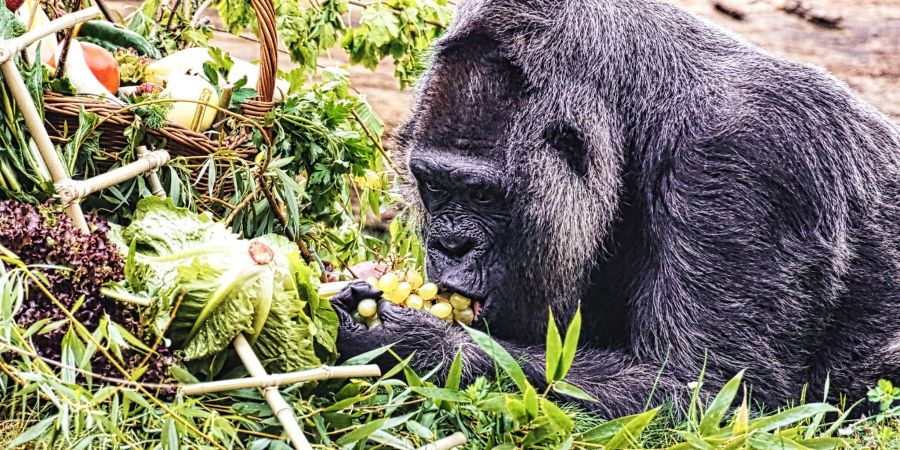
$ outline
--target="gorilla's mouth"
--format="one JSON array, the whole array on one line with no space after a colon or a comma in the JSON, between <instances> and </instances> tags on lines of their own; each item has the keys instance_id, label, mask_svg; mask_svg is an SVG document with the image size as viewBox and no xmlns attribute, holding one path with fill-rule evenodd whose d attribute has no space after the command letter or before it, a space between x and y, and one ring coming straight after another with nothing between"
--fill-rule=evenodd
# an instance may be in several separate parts
<instances>
[{"instance_id":1,"label":"gorilla's mouth","mask_svg":"<svg viewBox=\"0 0 900 450\"><path fill-rule=\"evenodd\" d=\"M490 302L488 298L483 295L462 287L443 285L439 295L448 298L455 293L470 299L470 307L474 314L474 319L470 326L482 328L484 320L488 319L488 314L490 310Z\"/></svg>"}]
</instances>

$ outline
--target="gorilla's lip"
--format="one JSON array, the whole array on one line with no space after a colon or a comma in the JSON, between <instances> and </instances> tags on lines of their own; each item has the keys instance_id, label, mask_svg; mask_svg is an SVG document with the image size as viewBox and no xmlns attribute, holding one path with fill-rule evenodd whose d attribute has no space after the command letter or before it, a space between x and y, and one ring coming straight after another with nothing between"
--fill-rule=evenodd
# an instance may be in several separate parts
<instances>
[{"instance_id":1,"label":"gorilla's lip","mask_svg":"<svg viewBox=\"0 0 900 450\"><path fill-rule=\"evenodd\" d=\"M450 285L442 285L442 294L451 294L456 293L470 299L472 308L475 315L475 321L484 316L484 313L489 304L488 299L484 296L476 293L463 287L458 287Z\"/></svg>"}]
</instances>

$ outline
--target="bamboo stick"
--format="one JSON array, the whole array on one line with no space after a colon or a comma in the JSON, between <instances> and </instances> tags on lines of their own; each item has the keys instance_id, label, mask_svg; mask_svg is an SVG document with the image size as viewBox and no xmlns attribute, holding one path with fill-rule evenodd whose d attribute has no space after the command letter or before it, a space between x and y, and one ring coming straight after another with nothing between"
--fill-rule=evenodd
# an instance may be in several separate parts
<instances>
[{"instance_id":1,"label":"bamboo stick","mask_svg":"<svg viewBox=\"0 0 900 450\"><path fill-rule=\"evenodd\" d=\"M308 370L279 374L272 374L264 376L255 376L246 378L223 380L185 385L180 388L183 395L197 395L215 392L220 392L246 388L261 388L274 387L301 382L339 378L379 377L382 373L377 365L345 366L332 367L324 365L320 367Z\"/></svg>"},{"instance_id":2,"label":"bamboo stick","mask_svg":"<svg viewBox=\"0 0 900 450\"><path fill-rule=\"evenodd\" d=\"M163 166L169 161L170 157L167 151L158 150L145 154L140 158L128 164L85 180L76 180L68 179L55 183L56 191L63 205L67 205L79 201L90 194L134 178Z\"/></svg>"},{"instance_id":3,"label":"bamboo stick","mask_svg":"<svg viewBox=\"0 0 900 450\"><path fill-rule=\"evenodd\" d=\"M160 198L165 199L167 195L160 181L158 174L158 168L155 168L147 172L146 176L151 194ZM136 148L137 156L141 158L148 154L147 146L141 145Z\"/></svg>"},{"instance_id":4,"label":"bamboo stick","mask_svg":"<svg viewBox=\"0 0 900 450\"><path fill-rule=\"evenodd\" d=\"M4 78L23 117L42 158L50 173L55 184L71 180L44 127L43 121L17 68L13 58L8 57L0 66ZM85 232L89 231L86 220L78 202L74 202L66 205L66 212L78 228ZM8 49L9 42L8 40L0 51L0 59L3 59L3 52ZM31 42L26 42L18 51Z\"/></svg>"},{"instance_id":5,"label":"bamboo stick","mask_svg":"<svg viewBox=\"0 0 900 450\"><path fill-rule=\"evenodd\" d=\"M461 432L456 432L447 437L444 438L422 447L417 450L448 450L466 444L467 438L465 434Z\"/></svg>"},{"instance_id":6,"label":"bamboo stick","mask_svg":"<svg viewBox=\"0 0 900 450\"><path fill-rule=\"evenodd\" d=\"M101 14L100 9L95 6L67 14L44 25L31 30L16 38L3 42L0 52L0 61L4 61L13 59L14 55L28 46L46 36L74 26L79 23L95 18Z\"/></svg>"},{"instance_id":7,"label":"bamboo stick","mask_svg":"<svg viewBox=\"0 0 900 450\"><path fill-rule=\"evenodd\" d=\"M260 389L267 402L275 414L291 441L296 450L312 450L312 449L293 413L293 408L284 399L275 385ZM268 375L243 334L239 334L233 341L233 345L239 357L252 377L264 377Z\"/></svg>"},{"instance_id":8,"label":"bamboo stick","mask_svg":"<svg viewBox=\"0 0 900 450\"><path fill-rule=\"evenodd\" d=\"M322 298L328 299L332 297L349 285L350 281L336 281L338 282L322 283L318 286L318 295Z\"/></svg>"}]
</instances>

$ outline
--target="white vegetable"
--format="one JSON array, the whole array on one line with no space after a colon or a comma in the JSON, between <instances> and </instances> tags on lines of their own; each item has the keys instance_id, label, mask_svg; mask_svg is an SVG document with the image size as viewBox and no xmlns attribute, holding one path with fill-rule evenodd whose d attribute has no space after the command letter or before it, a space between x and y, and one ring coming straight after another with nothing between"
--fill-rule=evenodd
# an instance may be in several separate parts
<instances>
[{"instance_id":1,"label":"white vegetable","mask_svg":"<svg viewBox=\"0 0 900 450\"><path fill-rule=\"evenodd\" d=\"M32 22L31 13L35 0L25 0L22 6L17 10L16 15L20 22L25 25L29 32L50 22L50 20L40 5L35 9L34 19ZM28 47L26 51L30 60L34 61L36 51L40 45L41 58L43 62L49 62L56 54L58 45L55 34L51 33Z\"/></svg>"},{"instance_id":2,"label":"white vegetable","mask_svg":"<svg viewBox=\"0 0 900 450\"><path fill-rule=\"evenodd\" d=\"M213 59L210 57L208 48L196 47L179 51L169 55L148 65L144 73L143 81L163 85L167 84L172 77L187 75L199 75L203 73L203 64Z\"/></svg>"},{"instance_id":3,"label":"white vegetable","mask_svg":"<svg viewBox=\"0 0 900 450\"><path fill-rule=\"evenodd\" d=\"M83 51L80 44L77 39L72 39L68 47L68 52L64 69L65 74L78 94L91 95L99 97L116 104L121 105L125 104L107 90L96 78L85 60ZM59 58L62 47L61 45L57 53L56 58L57 68L59 64Z\"/></svg>"},{"instance_id":4,"label":"white vegetable","mask_svg":"<svg viewBox=\"0 0 900 450\"><path fill-rule=\"evenodd\" d=\"M173 100L189 100L187 101L175 101L172 108L167 115L167 120L193 130L201 132L208 130L212 125L217 112L215 108L196 103L198 101L208 105L219 106L219 97L214 87L205 80L198 76L186 75L178 75L170 78L162 94Z\"/></svg>"}]
</instances>

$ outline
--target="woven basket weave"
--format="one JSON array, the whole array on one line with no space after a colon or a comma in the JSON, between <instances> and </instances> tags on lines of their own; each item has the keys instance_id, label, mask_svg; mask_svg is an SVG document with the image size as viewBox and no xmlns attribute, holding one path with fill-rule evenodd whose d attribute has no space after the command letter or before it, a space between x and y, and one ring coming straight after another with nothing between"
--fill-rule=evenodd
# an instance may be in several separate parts
<instances>
[{"instance_id":1,"label":"woven basket weave","mask_svg":"<svg viewBox=\"0 0 900 450\"><path fill-rule=\"evenodd\" d=\"M94 98L83 96L69 96L48 92L44 94L45 120L51 138L60 141L67 139L78 127L78 120L81 109L98 114L103 122L98 128L101 148L108 154L113 155L128 144L123 131L136 120L134 114L117 105ZM243 115L260 121L274 107L273 98L277 66L277 37L275 12L272 0L250 0L256 12L260 43L259 74L256 89L259 97L246 101L242 106ZM245 157L253 156L258 150L251 146L245 136L234 136L213 138L206 134L193 131L177 124L167 123L164 127L157 129L147 129L148 134L165 140L164 148L173 156L203 157L221 150L232 150ZM115 163L115 158L97 164L102 166Z\"/></svg>"}]
</instances>

